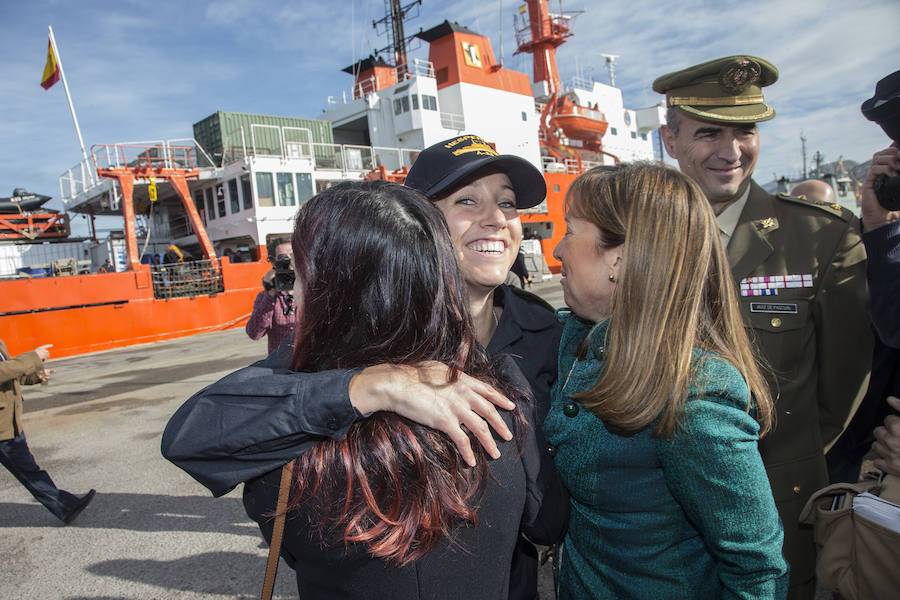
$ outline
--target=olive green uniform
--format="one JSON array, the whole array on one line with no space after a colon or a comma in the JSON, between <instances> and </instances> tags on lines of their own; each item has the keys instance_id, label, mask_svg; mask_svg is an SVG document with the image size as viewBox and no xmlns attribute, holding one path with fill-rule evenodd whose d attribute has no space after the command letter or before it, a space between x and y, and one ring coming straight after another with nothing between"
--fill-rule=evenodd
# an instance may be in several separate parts
<instances>
[{"instance_id":1,"label":"olive green uniform","mask_svg":"<svg viewBox=\"0 0 900 600\"><path fill-rule=\"evenodd\" d=\"M773 430L761 440L759 447L785 531L784 554L791 567L789 600L812 600L815 594L815 550L811 529L801 529L797 518L810 494L828 483L824 452L842 432L864 394L871 362L873 339L867 316L866 258L856 217L839 206L766 192L751 180L747 199L727 246L727 254L739 292L742 315L761 356L761 363L775 401L776 419ZM734 127L766 121L775 117L774 109L766 104L761 89L778 81L778 69L766 60L746 54L715 59L656 78L652 89L665 95L670 114L721 125Z\"/></svg>"},{"instance_id":2,"label":"olive green uniform","mask_svg":"<svg viewBox=\"0 0 900 600\"><path fill-rule=\"evenodd\" d=\"M828 484L823 450L838 437L863 396L871 363L873 340L867 314L866 258L856 217L841 207L783 195L773 196L751 181L750 193L726 251L739 292L742 315L768 367L765 371L776 406L776 426L759 444L785 531L784 553L791 567L791 587L806 583L808 590L791 589L799 597L811 597L814 592L815 554L811 529L799 527L798 515L811 493Z\"/></svg>"}]
</instances>

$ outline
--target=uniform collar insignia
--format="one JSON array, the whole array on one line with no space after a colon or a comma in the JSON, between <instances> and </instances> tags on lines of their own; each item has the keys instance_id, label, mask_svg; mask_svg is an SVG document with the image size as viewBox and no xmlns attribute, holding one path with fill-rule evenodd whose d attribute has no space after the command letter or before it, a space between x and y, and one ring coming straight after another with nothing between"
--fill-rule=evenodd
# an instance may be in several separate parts
<instances>
[{"instance_id":1,"label":"uniform collar insignia","mask_svg":"<svg viewBox=\"0 0 900 600\"><path fill-rule=\"evenodd\" d=\"M759 231L763 231L779 227L778 226L778 222L776 218L772 217L766 218L754 221L754 224Z\"/></svg>"}]
</instances>

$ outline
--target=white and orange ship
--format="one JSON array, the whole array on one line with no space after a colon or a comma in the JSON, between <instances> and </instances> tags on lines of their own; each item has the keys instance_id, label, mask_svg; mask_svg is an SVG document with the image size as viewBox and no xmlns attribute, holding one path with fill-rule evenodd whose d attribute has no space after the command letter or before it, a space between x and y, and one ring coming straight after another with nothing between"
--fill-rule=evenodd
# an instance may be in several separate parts
<instances>
[{"instance_id":1,"label":"white and orange ship","mask_svg":"<svg viewBox=\"0 0 900 600\"><path fill-rule=\"evenodd\" d=\"M289 234L296 209L316 192L344 179L383 178L401 182L420 149L464 132L479 134L500 152L523 156L543 171L549 191L545 202L522 215L531 270L539 274L559 269L551 251L563 233L564 194L577 174L594 165L653 158L652 131L662 123L662 108L625 109L618 88L594 81L560 82L554 54L570 35L575 13L550 12L547 0L528 0L517 16L517 51L534 55L534 79L498 64L487 37L448 20L414 36L429 44L428 59L407 59L402 23L391 23L391 61L371 56L344 69L354 77L352 91L333 100L315 120L218 112L194 125L194 139L96 145L88 158L60 176L60 194L68 212L95 216L122 215L124 230L106 240L69 240L49 213L18 211L13 221L0 214L0 332L13 354L51 342L58 357L244 325L268 267L264 245L273 237ZM109 258L114 272L95 272ZM397 16L404 14L397 0L391 0Z\"/></svg>"}]
</instances>

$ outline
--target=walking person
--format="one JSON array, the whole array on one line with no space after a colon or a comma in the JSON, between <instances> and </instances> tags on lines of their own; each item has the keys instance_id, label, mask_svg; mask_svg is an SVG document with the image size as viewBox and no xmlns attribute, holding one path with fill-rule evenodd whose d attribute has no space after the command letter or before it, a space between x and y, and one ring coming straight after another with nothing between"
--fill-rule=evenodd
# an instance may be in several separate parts
<instances>
[{"instance_id":1,"label":"walking person","mask_svg":"<svg viewBox=\"0 0 900 600\"><path fill-rule=\"evenodd\" d=\"M96 493L93 489L80 498L56 487L49 474L38 466L28 446L22 426L23 405L20 384L29 385L46 382L49 376L42 363L49 358L49 345L44 345L13 358L9 354L4 341L0 339L0 463L42 504L59 519L68 525L78 516L91 501Z\"/></svg>"}]
</instances>

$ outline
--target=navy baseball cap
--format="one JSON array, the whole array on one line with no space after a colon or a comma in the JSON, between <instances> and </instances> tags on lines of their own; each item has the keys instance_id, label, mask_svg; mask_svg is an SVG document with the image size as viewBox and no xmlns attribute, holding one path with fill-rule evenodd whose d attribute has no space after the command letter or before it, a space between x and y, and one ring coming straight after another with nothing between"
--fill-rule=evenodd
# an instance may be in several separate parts
<instances>
[{"instance_id":1,"label":"navy baseball cap","mask_svg":"<svg viewBox=\"0 0 900 600\"><path fill-rule=\"evenodd\" d=\"M869 120L877 123L894 142L900 143L900 71L896 71L880 80L876 85L875 93L873 97L865 101L861 106L862 114Z\"/></svg>"},{"instance_id":2,"label":"navy baseball cap","mask_svg":"<svg viewBox=\"0 0 900 600\"><path fill-rule=\"evenodd\" d=\"M546 197L546 184L542 174L531 162L514 155L501 155L480 137L473 135L462 135L435 144L422 151L412 166L405 180L406 185L422 192L431 199L450 192L472 174L486 167L491 167L507 175L515 191L517 208L522 209L534 207Z\"/></svg>"}]
</instances>

